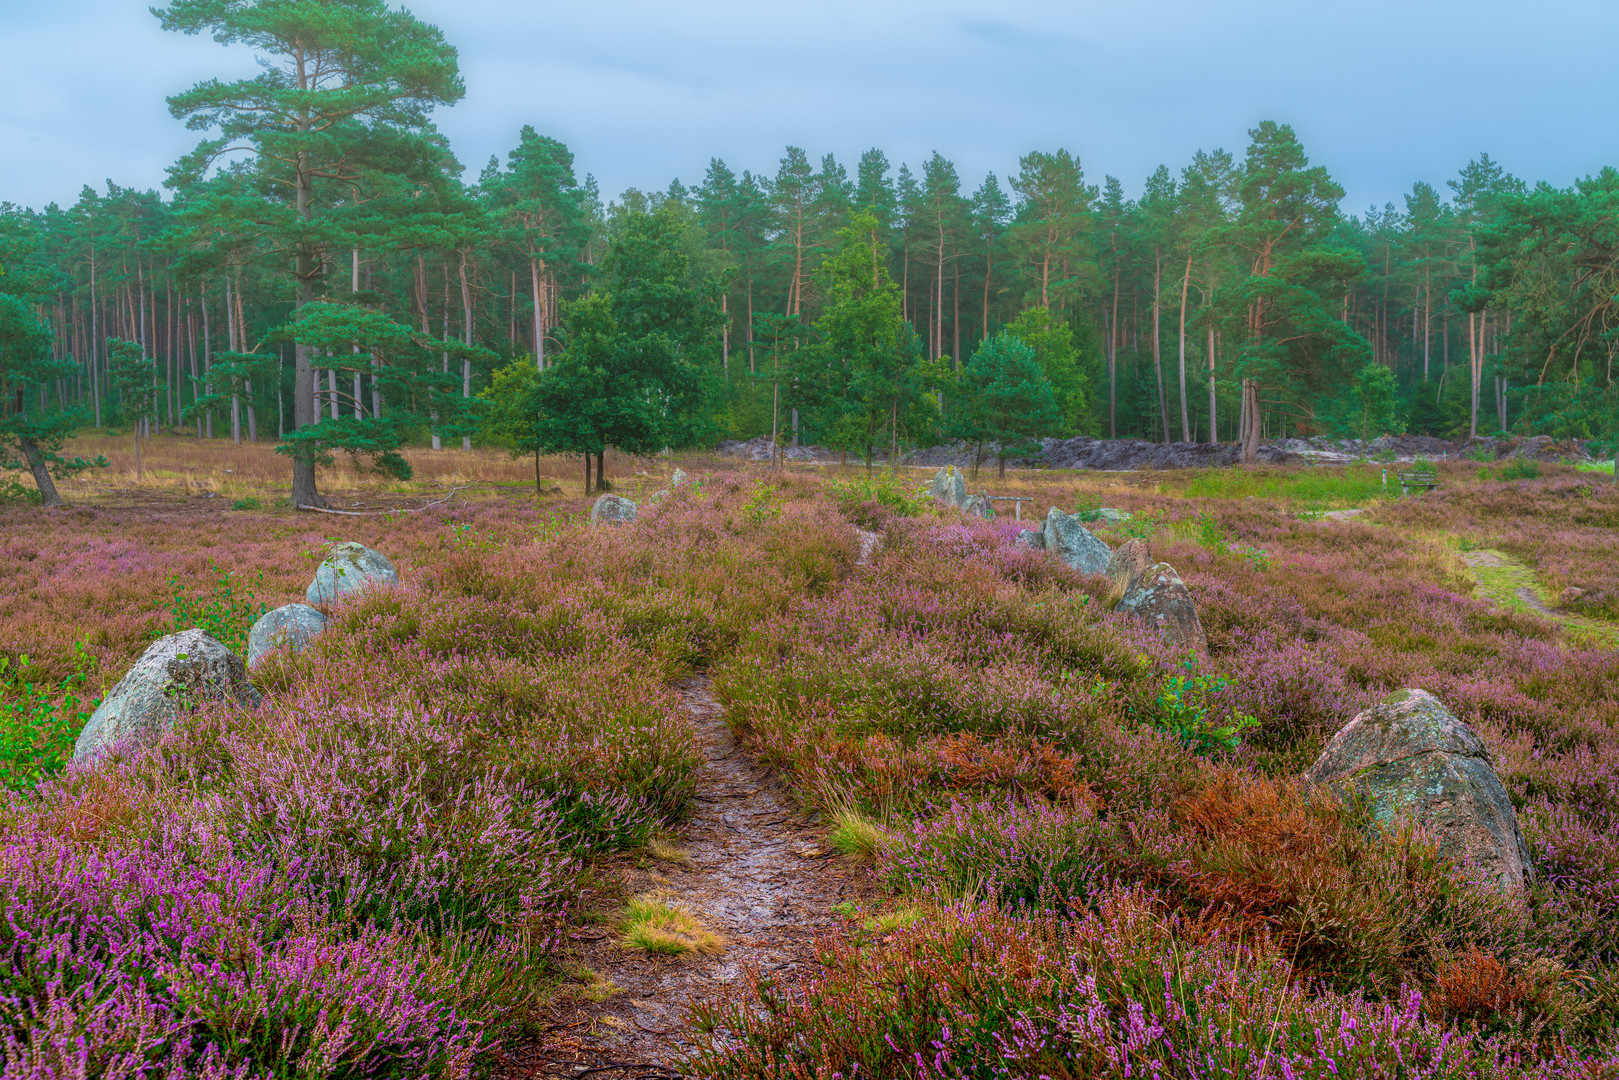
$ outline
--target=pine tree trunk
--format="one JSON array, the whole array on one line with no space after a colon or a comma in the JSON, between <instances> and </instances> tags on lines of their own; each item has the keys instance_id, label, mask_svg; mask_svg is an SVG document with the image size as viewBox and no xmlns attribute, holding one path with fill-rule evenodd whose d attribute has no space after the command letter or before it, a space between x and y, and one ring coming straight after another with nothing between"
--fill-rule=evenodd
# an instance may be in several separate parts
<instances>
[{"instance_id":1,"label":"pine tree trunk","mask_svg":"<svg viewBox=\"0 0 1619 1080\"><path fill-rule=\"evenodd\" d=\"M1116 423L1117 355L1117 343L1119 331L1118 318L1120 287L1120 271L1118 263L1116 234L1113 242L1115 261L1115 278L1107 356L1109 383L1109 438L1117 438Z\"/></svg>"},{"instance_id":2,"label":"pine tree trunk","mask_svg":"<svg viewBox=\"0 0 1619 1080\"><path fill-rule=\"evenodd\" d=\"M463 342L469 349L472 345L474 332L472 300L466 270L466 253L463 248L460 263L460 284L463 307ZM462 395L464 400L470 400L472 367L470 355L462 358ZM468 452L471 448L470 433L462 436L462 449Z\"/></svg>"},{"instance_id":3,"label":"pine tree trunk","mask_svg":"<svg viewBox=\"0 0 1619 1080\"><path fill-rule=\"evenodd\" d=\"M534 365L542 371L546 368L546 320L539 304L539 258L529 254L528 259L528 271L529 283L534 291Z\"/></svg>"},{"instance_id":4,"label":"pine tree trunk","mask_svg":"<svg viewBox=\"0 0 1619 1080\"><path fill-rule=\"evenodd\" d=\"M1209 416L1209 445L1218 444L1216 372L1215 333L1211 322L1208 332L1208 394Z\"/></svg>"},{"instance_id":5,"label":"pine tree trunk","mask_svg":"<svg viewBox=\"0 0 1619 1080\"><path fill-rule=\"evenodd\" d=\"M41 498L42 507L49 508L64 506L65 502L56 489L44 456L32 439L22 437L17 441L29 466Z\"/></svg>"},{"instance_id":6,"label":"pine tree trunk","mask_svg":"<svg viewBox=\"0 0 1619 1080\"><path fill-rule=\"evenodd\" d=\"M1192 256L1189 248L1186 267L1183 278L1179 317L1179 340L1178 344L1179 364L1179 383L1182 436L1182 441L1188 443L1192 442L1191 427L1187 394L1186 361L1186 314Z\"/></svg>"},{"instance_id":7,"label":"pine tree trunk","mask_svg":"<svg viewBox=\"0 0 1619 1080\"><path fill-rule=\"evenodd\" d=\"M1482 360L1476 312L1469 312L1469 324L1468 328L1470 373L1470 440L1476 440L1482 364Z\"/></svg>"},{"instance_id":8,"label":"pine tree trunk","mask_svg":"<svg viewBox=\"0 0 1619 1080\"><path fill-rule=\"evenodd\" d=\"M1152 332L1153 361L1164 441L1167 445L1172 439L1168 417L1166 396L1161 363L1160 336L1160 311L1162 264L1161 255L1155 252L1154 290L1152 309L1153 324Z\"/></svg>"},{"instance_id":9,"label":"pine tree trunk","mask_svg":"<svg viewBox=\"0 0 1619 1080\"><path fill-rule=\"evenodd\" d=\"M1243 442L1242 455L1243 465L1253 465L1257 459L1257 452L1261 431L1262 418L1258 393L1258 382L1252 379L1244 379L1243 386L1245 406L1244 410L1246 426Z\"/></svg>"},{"instance_id":10,"label":"pine tree trunk","mask_svg":"<svg viewBox=\"0 0 1619 1080\"><path fill-rule=\"evenodd\" d=\"M314 373L312 364L313 346L298 341L294 354L294 426L299 429L314 423ZM292 502L295 508L324 507L325 502L318 493L316 482L316 467L313 458L294 457L293 465ZM300 249L296 259L297 293L294 316L314 300L315 259L307 249ZM299 217L306 226L310 220L313 182L307 152L300 151L298 157L298 184L296 194L296 208Z\"/></svg>"}]
</instances>

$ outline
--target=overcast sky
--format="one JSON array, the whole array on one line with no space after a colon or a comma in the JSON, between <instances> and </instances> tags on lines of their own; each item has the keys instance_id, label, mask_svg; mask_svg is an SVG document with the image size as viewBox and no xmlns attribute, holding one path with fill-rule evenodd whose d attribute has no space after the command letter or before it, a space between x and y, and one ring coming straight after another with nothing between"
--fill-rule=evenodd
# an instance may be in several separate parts
<instances>
[{"instance_id":1,"label":"overcast sky","mask_svg":"<svg viewBox=\"0 0 1619 1080\"><path fill-rule=\"evenodd\" d=\"M1292 123L1310 155L1346 187L1349 212L1395 200L1419 178L1439 186L1483 150L1521 177L1563 185L1618 160L1613 49L1619 34L1619 4L1609 0L959 0L660 0L419 0L410 9L440 26L459 51L467 97L436 117L472 177L492 154L505 155L525 122L567 143L609 197L629 186L662 189L674 176L694 184L713 155L740 170L773 173L786 143L801 145L816 159L830 150L849 166L871 145L915 166L935 148L956 162L969 191L989 169L1005 177L1028 149L1073 150L1093 183L1112 173L1133 193L1159 162L1178 170L1199 147L1243 151L1247 129L1264 118ZM0 200L36 207L73 200L84 183L152 187L198 137L168 116L163 98L204 77L252 74L251 56L201 38L162 33L143 0L0 0Z\"/></svg>"}]
</instances>

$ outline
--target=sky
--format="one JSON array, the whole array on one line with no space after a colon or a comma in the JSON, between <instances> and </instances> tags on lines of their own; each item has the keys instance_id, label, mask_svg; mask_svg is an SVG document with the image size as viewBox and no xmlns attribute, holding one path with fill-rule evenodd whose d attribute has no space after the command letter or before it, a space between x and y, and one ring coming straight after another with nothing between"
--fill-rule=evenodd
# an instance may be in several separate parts
<instances>
[{"instance_id":1,"label":"sky","mask_svg":"<svg viewBox=\"0 0 1619 1080\"><path fill-rule=\"evenodd\" d=\"M467 96L435 117L472 179L491 155L505 156L525 123L570 145L580 174L594 173L605 195L700 181L710 158L772 175L788 143L853 164L872 145L915 168L935 149L955 162L968 191L990 170L1005 178L1029 150L1068 149L1079 157L1092 184L1115 174L1132 194L1160 162L1178 171L1199 148L1243 151L1249 129L1265 118L1292 124L1310 156L1344 186L1349 213L1399 199L1419 179L1439 187L1482 150L1522 178L1562 186L1619 160L1611 49L1619 29L1619 4L1609 0L918 0L589 0L565 4L515 0L416 0L409 9L440 27L459 52ZM159 188L166 169L200 138L169 115L163 98L206 78L251 76L251 54L160 30L145 0L0 0L0 200L31 207L72 202L84 184Z\"/></svg>"}]
</instances>

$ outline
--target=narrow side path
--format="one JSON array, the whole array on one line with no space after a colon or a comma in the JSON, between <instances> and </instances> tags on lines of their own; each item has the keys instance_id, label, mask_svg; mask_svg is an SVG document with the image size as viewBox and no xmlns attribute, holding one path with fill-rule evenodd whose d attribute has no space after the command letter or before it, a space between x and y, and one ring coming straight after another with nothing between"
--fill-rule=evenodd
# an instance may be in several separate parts
<instances>
[{"instance_id":1,"label":"narrow side path","mask_svg":"<svg viewBox=\"0 0 1619 1080\"><path fill-rule=\"evenodd\" d=\"M1559 611L1547 604L1539 589L1538 581L1532 569L1518 559L1501 551L1489 549L1461 553L1462 560L1474 571L1480 593L1496 603L1509 608L1526 609L1559 623L1575 633L1597 637L1611 645L1619 645L1619 627L1596 620Z\"/></svg>"},{"instance_id":2,"label":"narrow side path","mask_svg":"<svg viewBox=\"0 0 1619 1080\"><path fill-rule=\"evenodd\" d=\"M629 873L630 892L662 890L728 939L727 949L718 956L657 957L619 946L617 927L603 927L603 939L585 945L580 960L613 985L601 1003L579 1002L552 1026L553 1037L525 1052L507 1076L536 1076L669 1077L690 1044L688 1006L741 981L745 964L789 982L812 970L815 936L833 930L842 918L832 909L845 900L859 901L873 890L868 877L821 847L825 829L798 812L788 790L736 742L705 676L697 676L676 686L692 717L705 758L699 772L696 809L679 837L690 865L649 859Z\"/></svg>"}]
</instances>

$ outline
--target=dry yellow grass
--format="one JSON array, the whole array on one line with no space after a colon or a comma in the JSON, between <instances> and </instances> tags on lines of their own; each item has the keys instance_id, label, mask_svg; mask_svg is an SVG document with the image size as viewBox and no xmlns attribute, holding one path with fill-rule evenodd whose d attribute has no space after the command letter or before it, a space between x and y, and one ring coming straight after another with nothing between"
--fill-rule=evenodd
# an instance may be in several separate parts
<instances>
[{"instance_id":1,"label":"dry yellow grass","mask_svg":"<svg viewBox=\"0 0 1619 1080\"><path fill-rule=\"evenodd\" d=\"M627 905L621 942L624 947L667 956L681 956L691 954L716 955L724 951L727 943L722 936L708 929L692 912L678 905L669 891L660 890L635 897Z\"/></svg>"},{"instance_id":2,"label":"dry yellow grass","mask_svg":"<svg viewBox=\"0 0 1619 1080\"><path fill-rule=\"evenodd\" d=\"M133 436L89 435L69 441L63 456L106 457L111 467L91 470L57 484L69 501L92 501L157 494L214 495L232 499L257 498L267 505L286 495L290 482L290 460L275 453L273 439L237 445L228 438L200 439L187 435L164 434L141 442L141 475L137 477ZM410 481L398 481L356 467L348 455L338 454L335 465L319 469L318 482L323 492L353 497L425 496L459 487L506 488L519 495L534 492L535 460L531 457L514 458L501 449L481 448L465 451L457 447L440 450L408 448L401 452L414 471ZM607 476L615 488L646 494L664 485L675 464L667 459L639 459L611 452L606 456ZM582 462L578 457L548 456L539 460L540 479L546 488L574 497L583 494Z\"/></svg>"}]
</instances>

